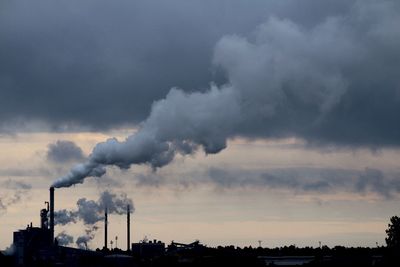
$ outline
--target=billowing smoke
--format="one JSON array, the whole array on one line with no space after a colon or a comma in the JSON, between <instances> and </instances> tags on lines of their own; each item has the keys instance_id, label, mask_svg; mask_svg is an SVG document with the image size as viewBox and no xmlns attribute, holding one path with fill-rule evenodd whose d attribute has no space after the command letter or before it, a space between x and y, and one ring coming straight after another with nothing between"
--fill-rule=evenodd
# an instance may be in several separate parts
<instances>
[{"instance_id":1,"label":"billowing smoke","mask_svg":"<svg viewBox=\"0 0 400 267\"><path fill-rule=\"evenodd\" d=\"M86 234L78 237L76 241L76 245L81 249L88 249L88 243L95 237L95 233L98 229L98 227L96 226L91 226L93 227L88 227L85 231Z\"/></svg>"},{"instance_id":2,"label":"billowing smoke","mask_svg":"<svg viewBox=\"0 0 400 267\"><path fill-rule=\"evenodd\" d=\"M55 224L61 225L65 225L82 221L86 227L84 235L78 237L76 241L77 246L82 249L88 249L88 244L95 236L96 232L98 229L97 223L104 220L104 215L106 207L109 214L125 214L127 211L127 206L130 205L130 212L133 213L135 209L134 208L133 201L124 194L123 193L118 195L108 191L103 191L97 201L91 200L87 200L86 198L82 198L77 201L77 209L75 210L69 211L65 209L57 211L55 211ZM73 241L72 237L63 232L56 237L60 245L67 245L74 242Z\"/></svg>"},{"instance_id":3,"label":"billowing smoke","mask_svg":"<svg viewBox=\"0 0 400 267\"><path fill-rule=\"evenodd\" d=\"M55 223L61 225L65 225L71 223L75 223L78 221L82 221L86 225L93 225L100 221L104 220L104 214L106 207L109 214L125 214L127 209L128 204L130 207L130 213L134 212L133 201L124 194L117 195L117 194L107 191L103 191L97 201L91 200L87 200L86 198L82 198L77 201L77 209L72 211L64 210L55 211Z\"/></svg>"},{"instance_id":4,"label":"billowing smoke","mask_svg":"<svg viewBox=\"0 0 400 267\"><path fill-rule=\"evenodd\" d=\"M55 224L61 225L65 225L71 223L76 223L79 217L79 216L78 212L74 211L69 211L65 209L57 211L54 212L55 220Z\"/></svg>"},{"instance_id":5,"label":"billowing smoke","mask_svg":"<svg viewBox=\"0 0 400 267\"><path fill-rule=\"evenodd\" d=\"M400 95L398 77L400 36L396 26L400 21L399 12L392 12L400 9L398 2L389 0L378 3L374 1L357 1L347 15L326 18L323 22L308 28L289 20L272 17L259 27L250 38L233 35L223 37L216 45L213 63L225 72L228 82L222 86L211 85L209 89L202 92L187 93L177 88L172 88L165 98L154 103L149 116L140 126L139 131L122 141L113 138L96 145L87 161L72 168L70 172L53 183L54 187L66 187L83 182L87 176L99 177L105 174L107 165L113 165L125 169L133 165L145 164L155 169L170 163L177 154L186 155L202 149L207 153L218 153L226 147L227 139L239 136L268 138L297 137L318 144L336 144L348 146L371 146L400 145L398 121Z\"/></svg>"},{"instance_id":6,"label":"billowing smoke","mask_svg":"<svg viewBox=\"0 0 400 267\"><path fill-rule=\"evenodd\" d=\"M56 237L58 244L58 245L62 246L66 246L73 243L73 236L69 235L63 231L64 232L59 233Z\"/></svg>"},{"instance_id":7,"label":"billowing smoke","mask_svg":"<svg viewBox=\"0 0 400 267\"><path fill-rule=\"evenodd\" d=\"M78 247L78 248L82 249L86 249L87 251L88 247L88 242L89 242L94 238L93 236L85 235L83 236L79 236L77 239L76 243Z\"/></svg>"},{"instance_id":8,"label":"billowing smoke","mask_svg":"<svg viewBox=\"0 0 400 267\"><path fill-rule=\"evenodd\" d=\"M214 86L206 93L199 93L187 94L177 89L172 89L164 100L159 101L154 104L150 117L143 123L141 129L135 134L128 137L125 141L121 142L114 138L102 143L97 144L86 163L77 165L65 176L54 182L53 187L67 187L77 183L82 183L85 178L89 176L101 177L106 171L105 165L115 165L121 168L128 168L133 164L148 164L154 169L165 165L171 162L177 153L184 155L194 153L198 147L202 147L206 153L217 153L226 147L227 137L236 123L235 119L240 117L240 109L235 98L236 92L230 88L221 89Z\"/></svg>"}]
</instances>

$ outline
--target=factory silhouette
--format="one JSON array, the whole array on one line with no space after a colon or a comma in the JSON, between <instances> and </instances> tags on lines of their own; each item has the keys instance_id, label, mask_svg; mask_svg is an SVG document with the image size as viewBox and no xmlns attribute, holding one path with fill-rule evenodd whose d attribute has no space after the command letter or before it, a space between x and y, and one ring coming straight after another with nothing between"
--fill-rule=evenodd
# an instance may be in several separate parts
<instances>
[{"instance_id":1,"label":"factory silhouette","mask_svg":"<svg viewBox=\"0 0 400 267\"><path fill-rule=\"evenodd\" d=\"M203 245L197 240L189 244L172 242L167 247L163 241L145 239L137 243L130 243L130 219L131 207L126 205L126 251L116 247L112 248L113 240L108 247L108 211L105 207L104 220L104 247L93 250L78 248L74 248L60 245L54 234L55 222L55 188L50 186L50 196L45 208L40 211L40 227L34 227L31 223L24 229L13 232L13 244L9 250L0 254L0 267L45 267L49 266L80 267L113 267L144 266L223 266L399 266L400 262L398 258L399 248L378 247L374 248L348 248L341 246L331 248L321 245L317 248L308 247L300 248L293 245L277 248L262 248L259 240L259 247L254 248L250 247L219 246L215 248Z\"/></svg>"}]
</instances>

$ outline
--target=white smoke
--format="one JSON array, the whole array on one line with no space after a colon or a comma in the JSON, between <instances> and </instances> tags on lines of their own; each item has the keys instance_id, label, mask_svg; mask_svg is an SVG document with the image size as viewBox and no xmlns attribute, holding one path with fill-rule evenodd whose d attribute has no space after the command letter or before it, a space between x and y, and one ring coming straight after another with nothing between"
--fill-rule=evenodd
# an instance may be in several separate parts
<instances>
[{"instance_id":1,"label":"white smoke","mask_svg":"<svg viewBox=\"0 0 400 267\"><path fill-rule=\"evenodd\" d=\"M91 200L87 200L86 198L82 198L77 201L77 209L70 211L63 209L64 210L55 211L55 223L57 224L64 225L72 223L76 223L79 219L86 225L93 225L100 221L104 220L104 215L106 207L109 214L116 214L120 215L126 213L128 204L130 207L130 212L133 213L135 209L134 208L133 201L124 194L117 194L107 191L103 191L97 201Z\"/></svg>"},{"instance_id":2,"label":"white smoke","mask_svg":"<svg viewBox=\"0 0 400 267\"><path fill-rule=\"evenodd\" d=\"M346 135L335 136L332 132L336 131L335 124L340 123L341 113L333 113L340 103L343 111L353 104L341 104L342 97L350 90L354 96L367 88L359 76L367 77L369 73L379 74L374 63L386 58L385 54L389 51L398 55L398 33L389 22L400 21L399 15L389 11L400 5L393 1L384 1L379 6L373 1L359 1L352 9L350 16L331 17L312 28L306 28L291 21L272 17L265 23L259 26L251 39L233 35L223 37L216 45L213 63L227 73L228 82L222 86L211 85L205 92L186 93L176 88L170 90L165 98L154 103L149 116L140 126L139 131L122 141L113 138L96 145L86 163L77 165L66 175L56 180L52 186L59 187L67 187L84 181L88 176L101 177L106 171L106 166L113 165L124 169L134 165L145 164L155 169L170 163L177 154L185 155L193 153L201 148L207 153L218 153L226 147L227 139L239 136L272 137L280 138L291 136L303 137L307 140L332 138L344 143L355 139L351 132ZM379 80L390 83L394 78L399 66L397 62L392 65L383 64L389 76ZM359 142L370 142L367 137Z\"/></svg>"},{"instance_id":3,"label":"white smoke","mask_svg":"<svg viewBox=\"0 0 400 267\"><path fill-rule=\"evenodd\" d=\"M85 178L89 176L99 177L105 174L105 165L115 165L121 168L128 168L133 164L147 164L154 168L161 167L171 162L177 154L187 155L193 153L200 146L208 153L217 153L226 147L227 137L236 125L236 119L240 117L240 109L237 101L236 92L230 87L221 89L213 85L208 92L187 94L177 89L172 89L165 99L159 101L154 104L150 116L142 125L139 131L122 142L114 138L102 143L97 144L86 163L77 165L65 176L60 178L54 182L53 187L67 187L77 183L82 183Z\"/></svg>"}]
</instances>

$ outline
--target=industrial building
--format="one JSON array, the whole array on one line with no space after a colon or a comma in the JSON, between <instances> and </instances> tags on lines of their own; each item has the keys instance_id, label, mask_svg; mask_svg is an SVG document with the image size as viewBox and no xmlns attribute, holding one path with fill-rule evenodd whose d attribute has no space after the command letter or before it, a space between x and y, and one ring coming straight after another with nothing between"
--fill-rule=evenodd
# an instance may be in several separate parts
<instances>
[{"instance_id":1,"label":"industrial building","mask_svg":"<svg viewBox=\"0 0 400 267\"><path fill-rule=\"evenodd\" d=\"M158 240L150 240L144 239L137 243L130 243L130 207L127 206L126 250L108 248L108 212L105 208L104 221L104 247L96 251L60 246L54 235L54 214L55 203L54 188L51 186L49 201L45 202L46 207L40 211L40 227L34 227L31 222L26 228L13 232L13 238L12 253L0 253L0 267L48 267L52 266L73 267L125 267L140 266L144 267L173 266L277 266L302 266L399 266L398 253L390 254L391 251L383 247L373 249L367 248L300 248L293 246L271 249L258 247L254 248L248 247L242 248L231 246L212 248L203 245L198 241L188 244L173 242L166 247L165 243Z\"/></svg>"},{"instance_id":2,"label":"industrial building","mask_svg":"<svg viewBox=\"0 0 400 267\"><path fill-rule=\"evenodd\" d=\"M131 247L129 235L130 235L130 206L127 207L127 251L122 254L118 250L118 254L108 249L107 244L108 215L106 209L104 222L105 228L104 245L103 250L99 250L95 251L79 249L69 247L59 246L54 234L54 207L55 203L54 194L54 187L50 187L50 193L49 202L45 202L47 207L40 211L40 227L34 227L31 223L27 225L26 229L19 230L13 233L13 248L14 252L12 256L12 261L7 260L9 266L23 267L46 266L97 266L115 266L115 262L119 266L132 266L132 258L129 254L129 248ZM1 254L2 258L6 256ZM4 258L2 262L6 262Z\"/></svg>"}]
</instances>

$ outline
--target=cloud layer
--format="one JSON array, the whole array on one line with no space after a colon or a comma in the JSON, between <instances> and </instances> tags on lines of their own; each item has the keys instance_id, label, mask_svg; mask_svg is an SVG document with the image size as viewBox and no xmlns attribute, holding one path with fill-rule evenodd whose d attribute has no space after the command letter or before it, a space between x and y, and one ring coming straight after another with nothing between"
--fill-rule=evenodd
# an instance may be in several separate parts
<instances>
[{"instance_id":1,"label":"cloud layer","mask_svg":"<svg viewBox=\"0 0 400 267\"><path fill-rule=\"evenodd\" d=\"M88 176L103 176L106 166L111 164L125 169L135 164L146 164L155 169L171 162L177 154L185 155L195 153L200 147L207 153L218 153L226 147L227 139L240 136L251 138L272 138L295 137L302 138L312 144L377 147L399 145L400 135L399 118L400 110L399 83L397 71L400 66L399 48L400 36L394 26L400 19L400 13L392 11L400 9L400 4L388 0L378 4L373 1L360 1L351 6L351 12L346 15L328 17L312 27L305 27L290 20L272 17L258 27L251 38L229 35L222 38L215 47L213 63L225 73L227 82L220 86L214 85L202 92L188 92L175 88L171 89L164 99L154 102L149 116L140 125L139 131L122 141L111 139L96 145L87 162L76 166L68 174L55 181L54 186L63 187L82 182Z\"/></svg>"},{"instance_id":2,"label":"cloud layer","mask_svg":"<svg viewBox=\"0 0 400 267\"><path fill-rule=\"evenodd\" d=\"M331 143L349 145L398 145L399 82L397 76L400 38L396 27L399 20L399 4L395 1L327 1L322 5L316 1L304 1L300 4L296 1L253 1L244 5L239 2L225 3L221 1L193 1L184 4L175 0L167 4L162 1L149 3L141 1L119 1L119 5L105 1L71 1L31 3L4 3L0 24L2 60L3 66L0 70L0 88L2 96L0 107L1 131L12 131L13 127L22 128L35 121L47 123L56 130L84 127L103 129L143 121L150 112L152 103L164 97L172 87L178 87L187 92L204 91L210 81L236 86L242 95L238 100L243 117L231 134L249 137L271 137L298 136L315 143ZM211 60L217 68L211 71Z\"/></svg>"},{"instance_id":3,"label":"cloud layer","mask_svg":"<svg viewBox=\"0 0 400 267\"><path fill-rule=\"evenodd\" d=\"M48 145L47 158L50 161L57 163L64 163L74 161L81 161L86 157L84 157L82 149L73 142L72 141L64 140L58 140L56 143Z\"/></svg>"},{"instance_id":4,"label":"cloud layer","mask_svg":"<svg viewBox=\"0 0 400 267\"><path fill-rule=\"evenodd\" d=\"M187 1L175 0L166 1L118 0L112 2L105 0L92 1L66 0L56 1L44 0L36 3L28 1L10 1L2 3L0 22L0 34L2 38L0 45L0 58L2 63L0 67L0 132L24 131L31 127L38 131L49 130L66 130L80 128L103 129L138 123L146 118L154 101L163 98L172 87L179 87L188 92L205 89L211 80L221 84L226 80L210 66L214 47L220 38L227 34L247 35L271 15L290 19L306 27L311 27L323 21L326 17L346 14L354 0L326 0L323 4L314 0L297 1L291 0L256 0L251 2L202 0Z\"/></svg>"},{"instance_id":5,"label":"cloud layer","mask_svg":"<svg viewBox=\"0 0 400 267\"><path fill-rule=\"evenodd\" d=\"M224 189L231 188L271 189L284 190L288 190L296 194L315 193L319 194L332 193L349 193L362 195L372 193L384 199L390 199L399 196L400 190L400 173L395 173L387 174L377 169L367 168L363 170L338 169L328 168L296 168L274 169L262 171L228 170L217 168L211 168L201 181L206 182L210 182L218 188Z\"/></svg>"},{"instance_id":6,"label":"cloud layer","mask_svg":"<svg viewBox=\"0 0 400 267\"><path fill-rule=\"evenodd\" d=\"M400 5L395 1L359 1L352 8L351 13L345 16L328 17L321 23L311 28L306 28L287 19L272 18L258 27L253 38L244 38L236 35L226 36L219 41L215 50L214 63L222 68L226 73L231 87L239 93L238 103L241 108L237 126L233 134L246 136L279 138L287 136L296 136L315 144L331 144L351 146L372 146L399 145L400 137L399 119L400 109L400 85L396 70L400 65L400 36L395 26L400 20Z\"/></svg>"}]
</instances>

